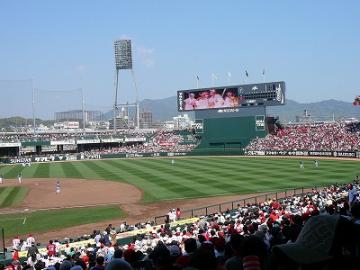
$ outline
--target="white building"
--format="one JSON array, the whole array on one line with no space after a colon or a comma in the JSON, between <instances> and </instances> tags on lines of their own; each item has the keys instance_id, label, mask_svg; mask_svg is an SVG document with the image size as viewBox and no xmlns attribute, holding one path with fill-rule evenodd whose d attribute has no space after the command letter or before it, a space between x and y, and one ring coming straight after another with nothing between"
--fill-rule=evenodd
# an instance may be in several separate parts
<instances>
[{"instance_id":1,"label":"white building","mask_svg":"<svg viewBox=\"0 0 360 270\"><path fill-rule=\"evenodd\" d=\"M182 114L184 115L179 115L175 117L173 117L174 128L177 129L182 129L191 128L193 122L190 118L188 114Z\"/></svg>"}]
</instances>

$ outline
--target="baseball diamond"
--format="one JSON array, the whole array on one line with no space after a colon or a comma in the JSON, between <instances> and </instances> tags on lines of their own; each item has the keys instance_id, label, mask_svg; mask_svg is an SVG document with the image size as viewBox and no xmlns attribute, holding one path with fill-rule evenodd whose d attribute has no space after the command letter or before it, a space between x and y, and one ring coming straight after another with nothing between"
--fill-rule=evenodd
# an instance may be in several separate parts
<instances>
[{"instance_id":1,"label":"baseball diamond","mask_svg":"<svg viewBox=\"0 0 360 270\"><path fill-rule=\"evenodd\" d=\"M166 213L167 209L179 206L190 208L193 200L193 207L205 205L207 200L215 203L230 199L237 199L242 194L256 194L289 188L322 186L336 183L344 183L348 182L360 173L359 159L320 159L320 166L315 168L313 159L297 158L245 157L186 157L176 158L176 163L172 166L170 158L110 159L86 161L70 161L46 163L33 163L30 168L19 165L3 165L0 170L4 176L4 184L19 188L18 183L14 180L18 174L22 173L23 179L21 188L30 188L28 196L38 198L28 203L29 197L15 207L0 209L2 224L7 230L7 237L19 234L53 231L60 227L54 226L55 222L43 222L43 218L35 219L36 215L52 217L58 217L61 210L62 229L70 227L94 223L109 220L134 220L145 221L152 218L157 214ZM128 212L96 211L97 207L106 204L117 204L108 209L117 209L122 208L132 211ZM55 193L56 181L60 181L62 186L60 196ZM298 159L304 160L304 169L299 172ZM97 212L95 219L86 218L88 212ZM152 204L157 206L150 215L146 212ZM15 218L28 217L26 224L19 225L22 221ZM16 209L30 209L35 212L24 212L18 213ZM89 231L89 225L78 231L85 233ZM69 232L65 230L62 235L57 233L57 237L65 236ZM90 198L88 200L79 200L78 196ZM129 185L117 187L116 183ZM99 192L95 199L92 192ZM195 201L201 197L206 201ZM87 208L79 208L79 203ZM115 184L106 188L111 182ZM39 202L48 201L46 205ZM134 209L141 212L139 216ZM81 217L80 221L73 216ZM89 194L83 192L89 189ZM62 196L67 196L64 202ZM137 187L132 190L131 186Z\"/></svg>"}]
</instances>

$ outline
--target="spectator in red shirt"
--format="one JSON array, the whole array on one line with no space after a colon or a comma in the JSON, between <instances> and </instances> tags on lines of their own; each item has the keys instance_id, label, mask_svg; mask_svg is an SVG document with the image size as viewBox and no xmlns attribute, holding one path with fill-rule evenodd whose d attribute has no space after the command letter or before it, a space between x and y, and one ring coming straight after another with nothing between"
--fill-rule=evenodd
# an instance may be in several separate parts
<instances>
[{"instance_id":1,"label":"spectator in red shirt","mask_svg":"<svg viewBox=\"0 0 360 270\"><path fill-rule=\"evenodd\" d=\"M18 261L19 260L19 256L18 249L14 249L13 251L12 258L14 261Z\"/></svg>"},{"instance_id":2,"label":"spectator in red shirt","mask_svg":"<svg viewBox=\"0 0 360 270\"><path fill-rule=\"evenodd\" d=\"M176 220L180 220L181 216L181 212L180 208L177 208L176 211Z\"/></svg>"},{"instance_id":3,"label":"spectator in red shirt","mask_svg":"<svg viewBox=\"0 0 360 270\"><path fill-rule=\"evenodd\" d=\"M52 240L50 240L48 245L46 246L47 252L49 257L51 257L55 256L56 252L56 246L54 245Z\"/></svg>"}]
</instances>

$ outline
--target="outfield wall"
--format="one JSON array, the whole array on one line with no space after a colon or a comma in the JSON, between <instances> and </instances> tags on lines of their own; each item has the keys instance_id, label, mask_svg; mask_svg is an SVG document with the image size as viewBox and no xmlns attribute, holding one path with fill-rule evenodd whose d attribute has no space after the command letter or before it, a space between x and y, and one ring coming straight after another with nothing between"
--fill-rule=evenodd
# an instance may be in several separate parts
<instances>
[{"instance_id":1,"label":"outfield wall","mask_svg":"<svg viewBox=\"0 0 360 270\"><path fill-rule=\"evenodd\" d=\"M225 152L242 151L249 144L251 140L257 137L265 137L267 133L265 130L265 116L263 116L263 121L261 126L257 126L256 121L256 116L249 116L245 117L216 118L203 119L203 132L198 134L201 136L201 142L194 152L204 150L212 150L221 149Z\"/></svg>"},{"instance_id":2,"label":"outfield wall","mask_svg":"<svg viewBox=\"0 0 360 270\"><path fill-rule=\"evenodd\" d=\"M238 155L249 156L292 156L323 157L346 158L360 158L360 151L316 151L296 150L280 151L268 150L248 151L240 150L237 148L233 148L225 150L222 148L214 148L208 149L204 148L191 152L164 152L142 153L130 153L108 154L100 154L88 156L84 156L80 154L68 155L54 155L46 157L16 158L8 158L0 160L0 163L13 164L17 164L33 162L53 162L77 160L94 160L112 158L134 158L167 157L196 156L210 156L208 155L217 156L234 156Z\"/></svg>"},{"instance_id":3,"label":"outfield wall","mask_svg":"<svg viewBox=\"0 0 360 270\"><path fill-rule=\"evenodd\" d=\"M252 107L229 109L205 110L195 111L195 118L196 125L195 132L198 138L202 138L200 144L195 148L193 152L205 152L210 155L216 155L220 152L229 152L229 154L244 154L244 149L253 139L265 137L267 134L266 119L266 106L256 106Z\"/></svg>"},{"instance_id":4,"label":"outfield wall","mask_svg":"<svg viewBox=\"0 0 360 270\"><path fill-rule=\"evenodd\" d=\"M281 151L277 150L257 150L253 151L245 151L245 155L250 156L301 156L326 157L347 158L360 158L360 151L318 151L296 150L285 150Z\"/></svg>"}]
</instances>

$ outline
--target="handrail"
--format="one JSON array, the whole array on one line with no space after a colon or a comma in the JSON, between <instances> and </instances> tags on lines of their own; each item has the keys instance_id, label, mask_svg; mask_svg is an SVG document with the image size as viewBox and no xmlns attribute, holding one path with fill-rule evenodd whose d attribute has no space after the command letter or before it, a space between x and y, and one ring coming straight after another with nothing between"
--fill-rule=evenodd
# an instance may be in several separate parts
<instances>
[{"instance_id":1,"label":"handrail","mask_svg":"<svg viewBox=\"0 0 360 270\"><path fill-rule=\"evenodd\" d=\"M304 195L304 187L298 187L300 188L295 188L280 190L273 192L267 193L236 200L224 202L222 203L209 205L201 207L193 208L182 211L182 216L190 217L194 217L204 215L209 215L209 209L213 208L217 208L219 212L222 212L223 206L227 206L231 205L231 210L234 210L234 204L239 205L245 207L248 202L251 201L256 203L260 203L261 201L260 199L264 199L263 201L267 201L271 197L275 197L276 200L285 198L291 196L300 195ZM155 224L158 224L158 220L167 218L168 215L162 215L154 217ZM201 214L195 215L195 212L201 212ZM302 192L298 193L299 189ZM230 210L228 206L227 209Z\"/></svg>"}]
</instances>

